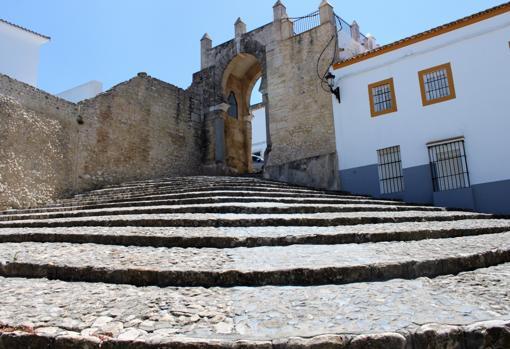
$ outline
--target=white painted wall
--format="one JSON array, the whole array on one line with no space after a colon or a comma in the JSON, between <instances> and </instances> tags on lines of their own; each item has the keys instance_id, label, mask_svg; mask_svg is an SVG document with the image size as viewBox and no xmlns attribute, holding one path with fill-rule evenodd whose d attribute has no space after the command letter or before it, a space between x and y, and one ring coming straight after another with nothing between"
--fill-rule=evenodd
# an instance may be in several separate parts
<instances>
[{"instance_id":1,"label":"white painted wall","mask_svg":"<svg viewBox=\"0 0 510 349\"><path fill-rule=\"evenodd\" d=\"M267 144L266 133L266 127L265 108L261 106L260 108L252 110L252 116L253 114L252 123L252 153L260 151L263 157Z\"/></svg>"},{"instance_id":2,"label":"white painted wall","mask_svg":"<svg viewBox=\"0 0 510 349\"><path fill-rule=\"evenodd\" d=\"M42 37L0 21L0 73L7 75L17 80L24 82L33 86L37 85L40 46L49 41L48 39Z\"/></svg>"},{"instance_id":3,"label":"white painted wall","mask_svg":"<svg viewBox=\"0 0 510 349\"><path fill-rule=\"evenodd\" d=\"M341 49L339 56L340 60L343 60L364 52L368 50L365 47L362 43L365 40L361 34L360 39L361 43L357 41L352 38L351 30L348 24L344 23L341 29L339 27L338 40L338 45Z\"/></svg>"},{"instance_id":4,"label":"white painted wall","mask_svg":"<svg viewBox=\"0 0 510 349\"><path fill-rule=\"evenodd\" d=\"M471 183L475 184L510 179L510 47L510 12L443 35L390 52L334 71L343 96L341 105L333 98L336 136L340 170L376 164L377 160L376 150L395 145L401 145L402 166L406 168L429 163L426 143L458 136L464 136ZM421 100L418 71L442 64L451 62L457 98L452 100L424 107ZM394 78L398 112L371 118L367 85L390 77Z\"/></svg>"},{"instance_id":5,"label":"white painted wall","mask_svg":"<svg viewBox=\"0 0 510 349\"><path fill-rule=\"evenodd\" d=\"M101 82L92 80L86 83L57 94L57 96L69 101L75 103L79 102L83 100L92 98L103 92L103 87Z\"/></svg>"}]
</instances>

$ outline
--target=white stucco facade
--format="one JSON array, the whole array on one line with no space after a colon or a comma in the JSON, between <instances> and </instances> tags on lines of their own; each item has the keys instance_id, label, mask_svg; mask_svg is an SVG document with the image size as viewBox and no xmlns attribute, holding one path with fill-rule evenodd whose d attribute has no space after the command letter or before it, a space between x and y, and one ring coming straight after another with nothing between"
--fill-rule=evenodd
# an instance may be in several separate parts
<instances>
[{"instance_id":1,"label":"white stucco facade","mask_svg":"<svg viewBox=\"0 0 510 349\"><path fill-rule=\"evenodd\" d=\"M4 74L33 86L37 85L38 70L40 54L40 47L49 41L48 37L38 34L4 21L0 19L0 53L0 73Z\"/></svg>"},{"instance_id":2,"label":"white stucco facade","mask_svg":"<svg viewBox=\"0 0 510 349\"><path fill-rule=\"evenodd\" d=\"M510 109L508 100L510 96L510 11L466 26L368 58L358 60L351 64L335 69L336 83L341 89L342 103L333 99L337 149L339 156L340 175L351 176L345 182L354 183L357 170L378 164L377 150L398 145L401 150L401 160L403 170L430 164L427 143L457 137L464 137L471 186L510 180L510 159L508 153L510 146ZM456 98L427 106L423 106L418 72L445 63L451 63ZM368 85L391 78L394 83L397 111L375 117L371 115Z\"/></svg>"},{"instance_id":3,"label":"white stucco facade","mask_svg":"<svg viewBox=\"0 0 510 349\"><path fill-rule=\"evenodd\" d=\"M263 157L267 146L266 125L266 121L265 110L264 105L260 104L251 109L252 115L252 154L259 154Z\"/></svg>"},{"instance_id":4,"label":"white stucco facade","mask_svg":"<svg viewBox=\"0 0 510 349\"><path fill-rule=\"evenodd\" d=\"M103 92L103 87L101 82L93 80L83 84L57 94L57 96L74 103L77 103L86 99L92 98Z\"/></svg>"}]
</instances>

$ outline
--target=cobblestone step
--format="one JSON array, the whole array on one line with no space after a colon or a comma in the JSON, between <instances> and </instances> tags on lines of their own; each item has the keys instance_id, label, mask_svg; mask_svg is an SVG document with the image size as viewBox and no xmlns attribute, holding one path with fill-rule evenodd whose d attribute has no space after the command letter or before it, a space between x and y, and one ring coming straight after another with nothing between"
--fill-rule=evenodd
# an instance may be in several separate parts
<instances>
[{"instance_id":1,"label":"cobblestone step","mask_svg":"<svg viewBox=\"0 0 510 349\"><path fill-rule=\"evenodd\" d=\"M381 242L374 244L316 245L298 245L282 247L266 247L225 249L165 248L58 243L0 243L0 275L10 277L50 278L71 281L101 282L138 285L223 287L277 285L315 285L381 281L398 278L411 279L449 274L510 262L510 232L496 234L405 242Z\"/></svg>"},{"instance_id":2,"label":"cobblestone step","mask_svg":"<svg viewBox=\"0 0 510 349\"><path fill-rule=\"evenodd\" d=\"M212 288L173 288L139 287L98 283L77 283L36 279L0 278L0 320L10 325L11 332L5 331L0 334L0 347L12 349L25 348L120 348L128 349L153 348L333 348L343 349L392 348L503 348L508 348L510 333L510 263L495 267L434 278L419 278L415 280L393 280L384 282L306 287Z\"/></svg>"},{"instance_id":3,"label":"cobblestone step","mask_svg":"<svg viewBox=\"0 0 510 349\"><path fill-rule=\"evenodd\" d=\"M157 181L141 182L137 184L133 183L125 183L118 185L107 186L101 189L90 191L91 192L104 192L122 190L127 188L132 189L154 188L173 187L178 187L183 188L197 186L215 186L219 185L240 186L258 186L293 189L301 190L327 192L322 189L313 189L313 188L294 185L288 183L265 180L259 178L247 179L249 178L231 177L209 177L199 176L197 177L178 177L163 179ZM333 192L336 194L346 192Z\"/></svg>"},{"instance_id":4,"label":"cobblestone step","mask_svg":"<svg viewBox=\"0 0 510 349\"><path fill-rule=\"evenodd\" d=\"M272 198L307 199L325 199L361 201L373 200L369 198L344 195L337 195L314 193L300 194L276 191L269 192L245 191L234 190L230 188L227 190L218 190L212 189L204 191L193 191L182 193L145 195L132 197L107 197L95 199L68 199L60 200L48 207L57 207L73 205L95 204L100 203L135 202L143 200L174 200L191 199L207 197L226 197L249 198L255 197ZM404 204L397 201L392 201L376 200L379 201L397 204L397 203Z\"/></svg>"},{"instance_id":5,"label":"cobblestone step","mask_svg":"<svg viewBox=\"0 0 510 349\"><path fill-rule=\"evenodd\" d=\"M0 349L43 348L239 348L336 348L343 349L388 348L411 349L452 347L461 349L476 342L479 347L510 348L510 221L489 215L407 204L398 201L380 200L345 193L316 190L253 178L225 177L183 177L131 182L99 189L57 202L47 207L0 212L0 276L0 305Z\"/></svg>"},{"instance_id":6,"label":"cobblestone step","mask_svg":"<svg viewBox=\"0 0 510 349\"><path fill-rule=\"evenodd\" d=\"M385 241L405 241L446 238L500 233L510 230L510 220L467 220L435 222L414 222L375 224L331 227L232 227L166 227L162 228L154 227L86 227L54 228L6 228L0 229L0 242L48 242L91 243L113 245L167 247L193 247L198 248L207 247L220 248L274 246L285 246L303 244L325 245L378 242Z\"/></svg>"},{"instance_id":7,"label":"cobblestone step","mask_svg":"<svg viewBox=\"0 0 510 349\"><path fill-rule=\"evenodd\" d=\"M99 226L108 227L138 226L153 227L239 227L262 226L332 226L365 224L411 222L440 221L450 221L468 219L491 219L492 215L475 213L450 211L386 211L382 212L353 212L331 213L299 214L211 214L188 213L176 214L146 214L67 218L21 220L11 221L0 221L0 228L34 228Z\"/></svg>"},{"instance_id":8,"label":"cobblestone step","mask_svg":"<svg viewBox=\"0 0 510 349\"><path fill-rule=\"evenodd\" d=\"M6 215L32 213L59 212L92 209L131 207L152 206L173 206L184 205L207 204L232 203L264 203L287 204L308 204L351 205L361 204L362 205L381 205L388 206L395 205L409 207L416 207L419 205L412 205L401 202L367 199L348 199L314 198L294 198L291 196L287 198L283 197L243 197L210 195L195 198L183 199L143 200L136 200L107 203L85 204L66 206L55 206L26 209L13 209L4 211L0 211L0 215ZM431 208L429 205L425 207ZM442 210L437 208L435 210Z\"/></svg>"},{"instance_id":9,"label":"cobblestone step","mask_svg":"<svg viewBox=\"0 0 510 349\"><path fill-rule=\"evenodd\" d=\"M277 189L271 190L259 190L252 188L240 188L234 191L232 187L223 187L219 188L193 188L193 190L184 192L174 191L156 191L149 193L143 193L131 194L127 193L114 195L93 196L82 198L74 198L58 201L57 204L66 204L106 202L127 201L134 201L148 199L185 199L201 197L215 196L219 194L238 197L255 197L277 198L281 197L300 198L319 198L359 200L368 200L371 198L345 195L322 194L317 192L307 192L295 193Z\"/></svg>"},{"instance_id":10,"label":"cobblestone step","mask_svg":"<svg viewBox=\"0 0 510 349\"><path fill-rule=\"evenodd\" d=\"M30 213L17 213L9 215L5 214L0 216L0 221L28 220L62 218L125 215L154 214L201 213L221 213L248 214L299 214L337 212L383 212L418 211L434 211L439 212L445 210L440 208L427 206L373 205L339 205L317 204L297 204L267 203L235 203L204 204L161 206L129 207L113 208L89 209L54 212Z\"/></svg>"},{"instance_id":11,"label":"cobblestone step","mask_svg":"<svg viewBox=\"0 0 510 349\"><path fill-rule=\"evenodd\" d=\"M288 188L286 187L278 187L259 185L239 185L217 184L219 185L214 185L178 186L180 187L173 186L141 190L122 189L117 192L91 192L83 194L79 194L74 196L75 199L87 199L91 198L95 199L104 197L108 198L121 197L133 197L144 196L156 193L183 193L191 191L201 191L224 190L250 191L259 192L270 192L275 191L284 192L290 194L326 194L325 192L314 190ZM355 196L344 194L343 196L353 197ZM328 194L331 195L339 195L337 194Z\"/></svg>"}]
</instances>

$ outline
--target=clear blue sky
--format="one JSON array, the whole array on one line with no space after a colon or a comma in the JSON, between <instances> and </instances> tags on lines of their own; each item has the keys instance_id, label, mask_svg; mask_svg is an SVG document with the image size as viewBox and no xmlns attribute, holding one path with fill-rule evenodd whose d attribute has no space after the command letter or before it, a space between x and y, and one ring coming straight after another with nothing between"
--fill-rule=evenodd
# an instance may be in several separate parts
<instances>
[{"instance_id":1,"label":"clear blue sky","mask_svg":"<svg viewBox=\"0 0 510 349\"><path fill-rule=\"evenodd\" d=\"M234 31L233 23L240 15L250 30L272 21L272 6L276 0L198 0L192 1L158 0L2 0L0 17L52 37L52 41L43 47L40 66L39 87L52 93L57 93L90 80L101 80L107 88L130 78L143 70L153 76L184 88L190 84L192 73L200 69L200 39L205 32L211 34L214 46L231 39ZM350 23L354 19L360 24L362 32L374 35L381 44L388 43L505 2L505 0L388 0L384 1L366 0L329 0L337 13ZM284 0L289 16L296 17L312 12L318 8L320 0Z\"/></svg>"}]
</instances>

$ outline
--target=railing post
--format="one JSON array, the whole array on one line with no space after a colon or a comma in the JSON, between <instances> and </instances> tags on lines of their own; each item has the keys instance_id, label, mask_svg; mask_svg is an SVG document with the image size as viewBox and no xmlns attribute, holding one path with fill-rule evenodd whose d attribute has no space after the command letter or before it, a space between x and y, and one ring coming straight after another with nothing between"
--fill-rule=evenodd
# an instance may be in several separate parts
<instances>
[{"instance_id":1,"label":"railing post","mask_svg":"<svg viewBox=\"0 0 510 349\"><path fill-rule=\"evenodd\" d=\"M274 37L278 40L286 39L292 36L292 23L288 18L287 11L286 13L286 8L280 0L278 0L273 7L273 16L274 14L273 27ZM290 36L289 33L289 25L290 27Z\"/></svg>"},{"instance_id":2,"label":"railing post","mask_svg":"<svg viewBox=\"0 0 510 349\"><path fill-rule=\"evenodd\" d=\"M329 4L328 0L322 0L322 1L319 7L320 19L320 21L321 25L329 22L330 23L335 24L333 5Z\"/></svg>"},{"instance_id":3,"label":"railing post","mask_svg":"<svg viewBox=\"0 0 510 349\"><path fill-rule=\"evenodd\" d=\"M236 39L240 38L243 34L245 34L247 30L246 25L241 19L240 17L236 20L235 25L235 37Z\"/></svg>"},{"instance_id":4,"label":"railing post","mask_svg":"<svg viewBox=\"0 0 510 349\"><path fill-rule=\"evenodd\" d=\"M360 29L358 23L355 21L353 21L351 25L351 35L352 39L356 41L356 42L360 42Z\"/></svg>"},{"instance_id":5,"label":"railing post","mask_svg":"<svg viewBox=\"0 0 510 349\"><path fill-rule=\"evenodd\" d=\"M205 33L201 40L201 69L203 69L207 68L209 64L208 60L209 56L209 51L212 47L212 41L210 37L207 33Z\"/></svg>"},{"instance_id":6,"label":"railing post","mask_svg":"<svg viewBox=\"0 0 510 349\"><path fill-rule=\"evenodd\" d=\"M288 17L286 10L286 8L280 0L277 0L277 1L273 7L274 21L275 22L280 21L283 19Z\"/></svg>"},{"instance_id":7,"label":"railing post","mask_svg":"<svg viewBox=\"0 0 510 349\"><path fill-rule=\"evenodd\" d=\"M367 40L366 49L371 50L372 50L377 47L376 40L371 34L367 35Z\"/></svg>"}]
</instances>

